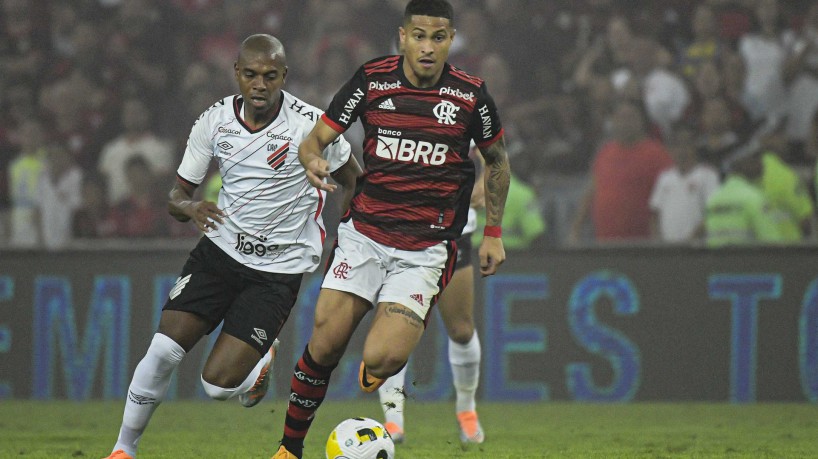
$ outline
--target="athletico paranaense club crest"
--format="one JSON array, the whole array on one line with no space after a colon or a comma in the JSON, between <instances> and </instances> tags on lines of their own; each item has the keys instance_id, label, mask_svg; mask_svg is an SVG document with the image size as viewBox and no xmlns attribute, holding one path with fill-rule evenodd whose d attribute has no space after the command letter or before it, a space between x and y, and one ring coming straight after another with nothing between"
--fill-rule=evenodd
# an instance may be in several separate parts
<instances>
[{"instance_id":1,"label":"athletico paranaense club crest","mask_svg":"<svg viewBox=\"0 0 818 459\"><path fill-rule=\"evenodd\" d=\"M290 143L288 142L283 145L277 149L267 157L267 161L270 166L275 170L279 170L283 165L286 159L289 149Z\"/></svg>"}]
</instances>

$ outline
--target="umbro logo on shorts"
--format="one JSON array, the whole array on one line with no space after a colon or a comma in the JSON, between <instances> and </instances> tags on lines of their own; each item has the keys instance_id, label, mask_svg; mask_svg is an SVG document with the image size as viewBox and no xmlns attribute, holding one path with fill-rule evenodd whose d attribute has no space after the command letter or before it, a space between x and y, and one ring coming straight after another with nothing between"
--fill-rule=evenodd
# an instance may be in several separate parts
<instances>
[{"instance_id":1,"label":"umbro logo on shorts","mask_svg":"<svg viewBox=\"0 0 818 459\"><path fill-rule=\"evenodd\" d=\"M169 299L172 300L176 298L181 292L187 284L191 278L192 274L188 274L187 276L178 278L174 286L169 293Z\"/></svg>"},{"instance_id":2,"label":"umbro logo on shorts","mask_svg":"<svg viewBox=\"0 0 818 459\"><path fill-rule=\"evenodd\" d=\"M254 328L254 333L250 337L260 345L263 345L263 341L267 341L267 335L265 330L258 328Z\"/></svg>"}]
</instances>

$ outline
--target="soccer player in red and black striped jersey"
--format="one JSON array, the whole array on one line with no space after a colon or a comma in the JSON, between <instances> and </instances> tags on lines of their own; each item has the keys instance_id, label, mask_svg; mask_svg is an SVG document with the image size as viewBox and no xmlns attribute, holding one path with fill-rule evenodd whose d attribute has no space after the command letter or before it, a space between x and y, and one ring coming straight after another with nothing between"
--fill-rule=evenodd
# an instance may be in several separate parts
<instances>
[{"instance_id":1,"label":"soccer player in red and black striped jersey","mask_svg":"<svg viewBox=\"0 0 818 459\"><path fill-rule=\"evenodd\" d=\"M471 139L477 144L486 163L485 184L487 227L479 252L481 275L493 275L505 258L500 227L510 176L500 117L483 81L445 62L455 34L452 6L445 0L410 0L399 33L402 54L375 59L363 65L337 93L329 107L299 148L299 156L312 185L331 192L335 186L324 182L329 167L320 152L359 119L364 127L364 167L349 212L342 218L334 251L329 258L317 304L312 335L294 372L281 447L273 458L302 458L304 440L316 410L325 397L331 373L340 360L357 325L374 306L375 316L364 344L359 380L362 391L372 392L403 367L421 337L431 308L452 275L457 240L466 222L476 169L468 154Z\"/></svg>"}]
</instances>

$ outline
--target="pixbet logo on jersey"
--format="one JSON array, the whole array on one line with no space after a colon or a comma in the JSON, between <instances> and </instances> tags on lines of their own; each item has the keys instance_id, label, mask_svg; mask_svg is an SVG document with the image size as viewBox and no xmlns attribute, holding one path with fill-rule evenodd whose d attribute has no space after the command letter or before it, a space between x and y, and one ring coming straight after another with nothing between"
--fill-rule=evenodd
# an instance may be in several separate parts
<instances>
[{"instance_id":1,"label":"pixbet logo on jersey","mask_svg":"<svg viewBox=\"0 0 818 459\"><path fill-rule=\"evenodd\" d=\"M446 154L449 149L448 145L438 143L434 144L424 141L416 141L409 139L400 138L403 132L393 130L378 128L379 135L375 154L379 157L404 162L424 163L431 165L439 165L444 163L446 159Z\"/></svg>"}]
</instances>

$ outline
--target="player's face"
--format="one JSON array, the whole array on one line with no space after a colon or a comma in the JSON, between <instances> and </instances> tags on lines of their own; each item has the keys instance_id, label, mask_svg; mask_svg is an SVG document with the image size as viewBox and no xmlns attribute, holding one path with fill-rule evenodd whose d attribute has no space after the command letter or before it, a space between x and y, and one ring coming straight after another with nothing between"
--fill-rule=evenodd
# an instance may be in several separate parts
<instances>
[{"instance_id":1,"label":"player's face","mask_svg":"<svg viewBox=\"0 0 818 459\"><path fill-rule=\"evenodd\" d=\"M287 68L283 63L279 55L275 54L246 52L241 54L234 66L236 78L247 108L253 113L265 113L274 109L280 97L280 90L284 84L287 72Z\"/></svg>"},{"instance_id":2,"label":"player's face","mask_svg":"<svg viewBox=\"0 0 818 459\"><path fill-rule=\"evenodd\" d=\"M418 87L426 87L433 86L441 76L455 33L447 18L413 15L410 21L399 29L400 42L404 57L404 72L411 83Z\"/></svg>"}]
</instances>

